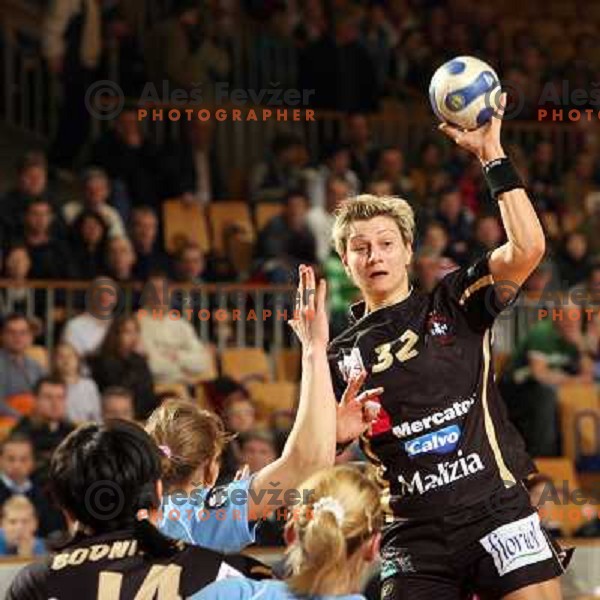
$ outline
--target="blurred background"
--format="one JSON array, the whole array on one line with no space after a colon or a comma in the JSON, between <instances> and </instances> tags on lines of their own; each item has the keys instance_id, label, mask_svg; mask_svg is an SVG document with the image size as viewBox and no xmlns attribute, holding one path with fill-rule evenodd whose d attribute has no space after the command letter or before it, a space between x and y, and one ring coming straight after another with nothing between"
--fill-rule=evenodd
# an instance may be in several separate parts
<instances>
[{"instance_id":1,"label":"blurred background","mask_svg":"<svg viewBox=\"0 0 600 600\"><path fill-rule=\"evenodd\" d=\"M495 367L509 412L538 464L541 478L530 483L535 504L544 485L554 483L559 493L542 500L546 525L579 547L564 583L568 599L600 594L600 224L600 122L595 94L600 77L600 5L562 1L498 2L403 0L360 1L342 0L82 0L3 0L0 10L0 429L3 442L0 456L1 552L26 560L65 525L45 493L44 473L53 450L77 422L114 416L142 420L168 396L184 397L218 413L232 432L240 433L224 457L222 479L230 479L242 463L256 471L279 455L294 415L300 371L299 350L284 321L293 309L297 266L310 263L328 280L332 336L344 329L349 305L359 298L329 242L334 210L343 198L360 193L403 196L416 210L419 227L412 275L416 286L428 292L446 274L504 243L497 205L489 198L479 163L440 135L428 102L428 83L437 66L456 55L474 55L493 65L509 93L510 103L503 129L504 145L525 181L546 230L548 255L526 284L516 304L498 319L494 332ZM299 118L246 120L251 111L284 108L297 89ZM261 548L282 545L280 522L262 526ZM167 118L168 108L212 110L209 120ZM15 558L0 564L1 586L10 580ZM164 110L160 119L139 119L139 108ZM351 446L338 461L362 460L359 448ZM585 491L585 501L573 502L565 488ZM213 117L218 107L228 111L226 121ZM551 117L540 119L538 109L547 108Z\"/></svg>"}]
</instances>

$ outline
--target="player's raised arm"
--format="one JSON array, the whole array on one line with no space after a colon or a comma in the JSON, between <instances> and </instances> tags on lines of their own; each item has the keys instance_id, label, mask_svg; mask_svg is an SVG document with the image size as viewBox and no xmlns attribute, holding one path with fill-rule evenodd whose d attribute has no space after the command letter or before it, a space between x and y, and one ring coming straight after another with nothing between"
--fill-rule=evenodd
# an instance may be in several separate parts
<instances>
[{"instance_id":1,"label":"player's raised arm","mask_svg":"<svg viewBox=\"0 0 600 600\"><path fill-rule=\"evenodd\" d=\"M317 289L313 269L301 265L296 315L290 324L302 343L302 373L299 404L296 418L281 457L257 473L252 482L251 489L258 493L250 495L248 510L251 518L260 518L283 503L285 493L298 487L302 481L320 469L335 463L336 403L327 361L326 350L329 337L329 327L326 310L326 286L324 280L320 281ZM261 490L272 490L281 492L260 494Z\"/></svg>"},{"instance_id":2,"label":"player's raised arm","mask_svg":"<svg viewBox=\"0 0 600 600\"><path fill-rule=\"evenodd\" d=\"M482 163L486 179L494 198L498 200L502 220L508 240L505 244L493 251L489 261L490 270L495 282L510 282L516 286L520 286L536 267L544 256L545 248L545 239L541 223L518 175L506 155L500 142L503 108L486 125L473 131L464 131L447 124L440 125L440 129L459 145L476 155ZM501 100L501 107L506 106L506 96L504 93Z\"/></svg>"},{"instance_id":3,"label":"player's raised arm","mask_svg":"<svg viewBox=\"0 0 600 600\"><path fill-rule=\"evenodd\" d=\"M257 473L250 488L256 492L250 495L248 511L250 518L260 518L284 503L285 491L297 489L301 482L322 468L334 465L336 446L336 402L326 353L329 336L329 325L326 310L326 284L322 279L317 287L313 268L301 266L298 294L300 308L290 324L302 343L302 376L299 405L295 422L287 441L281 457ZM356 397L364 380L364 373L358 373L350 380L347 392L349 402ZM279 490L280 494L259 492L272 489Z\"/></svg>"}]
</instances>

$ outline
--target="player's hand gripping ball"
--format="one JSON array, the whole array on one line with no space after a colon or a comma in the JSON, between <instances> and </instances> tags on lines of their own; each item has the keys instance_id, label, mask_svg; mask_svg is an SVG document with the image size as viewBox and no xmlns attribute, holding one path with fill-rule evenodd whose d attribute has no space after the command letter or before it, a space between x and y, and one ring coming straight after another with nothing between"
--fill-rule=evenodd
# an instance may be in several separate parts
<instances>
[{"instance_id":1,"label":"player's hand gripping ball","mask_svg":"<svg viewBox=\"0 0 600 600\"><path fill-rule=\"evenodd\" d=\"M430 101L434 112L440 120L459 127L464 130L475 130L489 121L499 108L501 89L499 78L491 66L477 58L469 56L459 56L447 62L437 69L431 80L429 90Z\"/></svg>"}]
</instances>

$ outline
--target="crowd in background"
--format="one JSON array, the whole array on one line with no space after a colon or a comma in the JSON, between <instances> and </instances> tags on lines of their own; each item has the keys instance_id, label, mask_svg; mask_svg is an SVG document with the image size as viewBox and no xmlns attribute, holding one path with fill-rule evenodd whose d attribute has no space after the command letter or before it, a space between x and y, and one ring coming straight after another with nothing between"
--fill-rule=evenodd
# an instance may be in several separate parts
<instances>
[{"instance_id":1,"label":"crowd in background","mask_svg":"<svg viewBox=\"0 0 600 600\"><path fill-rule=\"evenodd\" d=\"M190 122L181 141L158 146L144 136L134 111L123 110L112 127L79 156L90 123L78 101L102 64L107 30L121 39L121 71L132 86L164 76L185 88L193 81L226 79L230 66L231 15L225 2L214 2L200 11L195 2L179 3L173 14L150 33L149 51L139 47L135 35L136 3L119 2L110 11L68 15L48 14L44 51L53 72L64 75L66 99L56 141L47 152L33 148L16 164L14 182L0 197L0 267L11 288L1 288L0 415L11 425L0 454L0 502L18 494L17 501L4 503L0 549L11 542L16 520L30 532L22 552L43 552L40 540L65 527L45 493L44 473L52 451L78 422L115 417L142 420L165 398L156 394L155 384L192 386L206 379L210 406L222 417L229 431L239 434L224 454L223 478L231 478L243 463L253 472L272 461L281 450L286 431L256 422L256 406L244 382L214 377L215 351L209 339L201 339L193 323L128 314L112 319L101 319L80 302L78 315L58 325L61 340L44 366L27 353L35 341L43 343L43 322L47 317L42 295L27 286L31 280L94 280L104 276L119 284L146 283L156 293L134 298L134 309L167 307L167 285L223 282L290 284L299 264L312 264L329 282L331 321L334 334L346 326L346 312L358 294L329 242L334 212L341 200L360 193L403 196L414 206L419 226L413 264L414 285L429 292L445 274L498 247L505 240L497 206L491 201L477 160L436 138L426 141L414 156L400 146L382 146L372 136L368 116L386 95L407 99L412 88L424 89L435 66L452 55L480 52L523 84L530 108L543 82L568 74L583 83L593 81L598 68L586 34L592 22L577 28L569 17L540 33L515 20L499 20L493 8L456 1L444 5L422 2L246 2L243 8L261 27L255 42L263 52L278 45L294 47L298 57L298 87L317 88L316 106L348 111L338 140L311 156L304 138L282 130L264 150L264 159L245 174L245 196L253 212L262 202L277 205L282 209L258 233L248 265L241 270L227 243L222 253L207 253L191 241L169 254L163 240L163 203L176 196L185 204L203 206L228 199L231 176L214 145L212 123ZM600 380L600 355L600 158L584 139L567 170L558 166L553 145L541 137L528 147L507 148L526 182L546 229L549 255L523 288L532 298L548 289L583 288L588 306L596 308L593 319L543 321L536 325L514 355L501 380L509 411L534 455L560 455L556 384ZM76 184L66 191L53 168L71 168L76 157L83 163ZM262 544L282 543L278 522L263 525ZM80 28L70 29L66 47L60 25L74 20ZM569 33L558 48L540 40ZM243 228L231 229L228 236L244 236ZM585 51L586 63L574 60ZM165 50L153 57L151 48ZM356 456L351 449L342 460Z\"/></svg>"}]
</instances>

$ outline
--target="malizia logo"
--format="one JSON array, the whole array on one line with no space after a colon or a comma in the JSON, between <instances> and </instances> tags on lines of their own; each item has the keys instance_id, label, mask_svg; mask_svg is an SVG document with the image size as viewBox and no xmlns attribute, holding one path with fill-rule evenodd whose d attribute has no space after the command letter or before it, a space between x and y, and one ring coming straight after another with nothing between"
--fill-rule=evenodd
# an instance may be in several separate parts
<instances>
[{"instance_id":1,"label":"malizia logo","mask_svg":"<svg viewBox=\"0 0 600 600\"><path fill-rule=\"evenodd\" d=\"M404 448L409 457L414 457L423 454L436 454L440 455L447 454L455 450L461 436L461 428L457 425L450 426L419 437L404 443Z\"/></svg>"}]
</instances>

